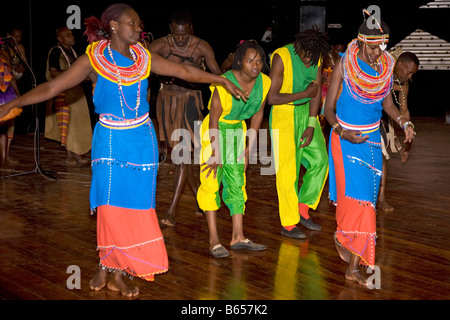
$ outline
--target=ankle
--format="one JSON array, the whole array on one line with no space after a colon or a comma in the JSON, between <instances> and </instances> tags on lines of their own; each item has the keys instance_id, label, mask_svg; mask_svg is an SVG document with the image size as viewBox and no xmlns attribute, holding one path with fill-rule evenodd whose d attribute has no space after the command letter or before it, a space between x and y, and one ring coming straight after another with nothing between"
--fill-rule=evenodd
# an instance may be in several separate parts
<instances>
[{"instance_id":1,"label":"ankle","mask_svg":"<svg viewBox=\"0 0 450 320\"><path fill-rule=\"evenodd\" d=\"M299 212L300 216L301 216L306 219L309 219L310 217L308 211L309 213L309 206L303 203L299 203Z\"/></svg>"},{"instance_id":2,"label":"ankle","mask_svg":"<svg viewBox=\"0 0 450 320\"><path fill-rule=\"evenodd\" d=\"M291 231L298 226L294 225L291 225L293 226L284 226L282 227L288 231Z\"/></svg>"}]
</instances>

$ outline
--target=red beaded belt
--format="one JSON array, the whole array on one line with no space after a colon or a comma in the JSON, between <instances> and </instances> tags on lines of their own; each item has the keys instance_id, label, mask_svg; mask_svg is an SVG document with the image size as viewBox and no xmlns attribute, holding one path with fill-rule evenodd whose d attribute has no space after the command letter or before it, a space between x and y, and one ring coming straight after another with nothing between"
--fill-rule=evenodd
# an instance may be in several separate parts
<instances>
[{"instance_id":1,"label":"red beaded belt","mask_svg":"<svg viewBox=\"0 0 450 320\"><path fill-rule=\"evenodd\" d=\"M144 124L148 121L149 117L149 113L146 113L145 115L136 119L130 119L122 120L118 121L109 119L107 115L100 115L99 120L100 124L105 127L111 129L121 130L128 129L136 128Z\"/></svg>"},{"instance_id":2,"label":"red beaded belt","mask_svg":"<svg viewBox=\"0 0 450 320\"><path fill-rule=\"evenodd\" d=\"M337 119L342 128L349 130L360 131L364 133L368 133L376 131L380 126L381 121L378 121L372 124L364 125L357 125L349 124L343 121L337 117Z\"/></svg>"}]
</instances>

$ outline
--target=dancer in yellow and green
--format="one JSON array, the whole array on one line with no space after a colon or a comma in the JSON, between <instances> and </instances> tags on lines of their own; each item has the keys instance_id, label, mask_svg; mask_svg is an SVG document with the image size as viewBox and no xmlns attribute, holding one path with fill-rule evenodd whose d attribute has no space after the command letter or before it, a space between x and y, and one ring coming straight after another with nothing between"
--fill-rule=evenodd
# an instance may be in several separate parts
<instances>
[{"instance_id":1,"label":"dancer in yellow and green","mask_svg":"<svg viewBox=\"0 0 450 320\"><path fill-rule=\"evenodd\" d=\"M278 49L271 55L271 68L270 77L273 83L268 96L268 103L272 105L270 120L273 153L275 161L277 190L279 203L279 213L282 227L281 234L291 238L304 238L307 236L296 226L299 222L309 229L316 230L321 230L320 226L313 222L309 214L309 208L315 210L319 204L323 189L328 173L328 159L325 140L317 118L321 99L320 89L322 78L322 69L323 57L328 54L327 38L315 28L303 31L296 35L294 42ZM301 188L299 190L300 170L302 164L306 169Z\"/></svg>"},{"instance_id":2,"label":"dancer in yellow and green","mask_svg":"<svg viewBox=\"0 0 450 320\"><path fill-rule=\"evenodd\" d=\"M228 257L230 253L220 242L217 230L217 211L220 207L221 202L218 188L223 185L222 197L223 201L229 209L232 219L233 229L230 244L231 249L242 249L254 251L266 250L266 246L253 242L245 237L243 231L243 217L245 213L245 203L247 199L246 188L246 177L245 173L248 163L249 152L256 143L256 133L260 128L267 96L271 83L270 78L262 72L266 59L264 51L255 40L249 40L242 43L236 51L232 69L222 75L244 91L247 101L234 99L222 86L213 84L211 88L212 94L208 106L210 112L203 122L201 130L201 138L202 148L200 156L201 169L200 176L201 184L197 194L198 204L205 213L209 231L209 248L213 257L218 258ZM251 118L248 146L246 146L247 129L245 120Z\"/></svg>"}]
</instances>

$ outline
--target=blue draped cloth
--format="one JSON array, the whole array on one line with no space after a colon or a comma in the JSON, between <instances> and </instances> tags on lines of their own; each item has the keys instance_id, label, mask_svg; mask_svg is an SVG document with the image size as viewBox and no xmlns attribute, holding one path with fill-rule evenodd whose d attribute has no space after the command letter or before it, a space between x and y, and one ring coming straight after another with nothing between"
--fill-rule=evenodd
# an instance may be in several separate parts
<instances>
[{"instance_id":1,"label":"blue draped cloth","mask_svg":"<svg viewBox=\"0 0 450 320\"><path fill-rule=\"evenodd\" d=\"M155 202L156 180L158 168L158 146L156 132L149 118L145 123L133 128L123 129L112 129L98 122L94 131L92 153L92 179L90 195L90 208L96 208L103 205L108 205L132 209L155 209ZM95 88L94 97L95 112L104 118L115 121L124 121L120 100L118 84L107 79L99 74ZM140 84L136 83L130 86L123 85L123 111L127 119L135 120L136 116L136 108L138 88ZM144 78L141 82L140 97L140 106L138 110L138 117L142 117L149 112L149 105L147 99L148 80ZM112 50L115 62L122 67L133 65L133 61L117 52ZM113 62L106 49L104 55L108 60Z\"/></svg>"}]
</instances>

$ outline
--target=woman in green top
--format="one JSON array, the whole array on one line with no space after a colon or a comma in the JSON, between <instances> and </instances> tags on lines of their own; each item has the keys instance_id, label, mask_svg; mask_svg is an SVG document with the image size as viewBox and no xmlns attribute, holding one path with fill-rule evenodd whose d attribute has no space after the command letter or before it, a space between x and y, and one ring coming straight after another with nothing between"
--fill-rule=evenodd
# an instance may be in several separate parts
<instances>
[{"instance_id":1,"label":"woman in green top","mask_svg":"<svg viewBox=\"0 0 450 320\"><path fill-rule=\"evenodd\" d=\"M243 218L247 196L245 187L246 183L245 171L248 164L249 152L255 143L256 133L260 128L267 96L271 83L270 77L262 73L264 67L267 67L265 53L255 40L250 40L242 43L236 51L232 69L222 75L243 90L248 99L245 103L236 99L226 91L224 87L213 84L211 88L212 94L208 106L210 112L203 122L201 133L202 150L200 156L201 170L200 177L201 185L198 191L197 198L200 208L205 211L209 232L209 242L211 254L216 258L228 257L230 252L221 245L217 231L217 211L220 206L219 188L223 183L222 199L229 209L233 225L233 232L230 244L231 249L245 249L254 251L265 250L265 246L252 242L243 235ZM245 120L251 118L251 122L248 147L246 147L247 128Z\"/></svg>"}]
</instances>

